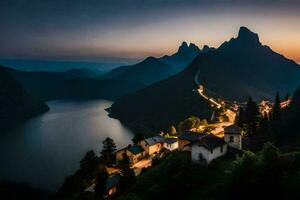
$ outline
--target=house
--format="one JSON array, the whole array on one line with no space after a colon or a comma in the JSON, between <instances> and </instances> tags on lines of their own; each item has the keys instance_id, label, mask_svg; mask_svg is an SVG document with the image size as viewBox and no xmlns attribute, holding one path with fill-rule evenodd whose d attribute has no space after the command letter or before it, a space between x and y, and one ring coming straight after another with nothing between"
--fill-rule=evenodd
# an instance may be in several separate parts
<instances>
[{"instance_id":1,"label":"house","mask_svg":"<svg viewBox=\"0 0 300 200\"><path fill-rule=\"evenodd\" d=\"M128 147L121 149L116 152L116 163L118 166L123 159L123 155L126 154L128 157L130 161L130 164L133 165L139 161L147 156L147 152L139 145L133 145L135 146L129 145Z\"/></svg>"},{"instance_id":2,"label":"house","mask_svg":"<svg viewBox=\"0 0 300 200\"><path fill-rule=\"evenodd\" d=\"M170 150L168 151L173 151L178 149L178 139L174 138L168 138L164 140L163 145L164 148Z\"/></svg>"},{"instance_id":3,"label":"house","mask_svg":"<svg viewBox=\"0 0 300 200\"><path fill-rule=\"evenodd\" d=\"M121 175L118 173L114 174L113 176L109 177L107 181L106 182L106 197L107 197L111 196L117 192L117 187L119 186L121 179Z\"/></svg>"},{"instance_id":4,"label":"house","mask_svg":"<svg viewBox=\"0 0 300 200\"><path fill-rule=\"evenodd\" d=\"M116 193L122 177L120 173L115 173L106 180L106 190L104 196L106 198L110 196L111 196ZM96 183L91 184L89 187L84 190L86 192L95 192Z\"/></svg>"},{"instance_id":5,"label":"house","mask_svg":"<svg viewBox=\"0 0 300 200\"><path fill-rule=\"evenodd\" d=\"M231 125L224 128L224 139L225 141L230 147L235 148L241 150L242 148L242 136L243 132L242 128L239 127L235 125Z\"/></svg>"},{"instance_id":6,"label":"house","mask_svg":"<svg viewBox=\"0 0 300 200\"><path fill-rule=\"evenodd\" d=\"M204 133L200 133L189 131L184 131L178 138L178 149L181 151L190 151L190 144L198 140L202 137L208 134Z\"/></svg>"},{"instance_id":7,"label":"house","mask_svg":"<svg viewBox=\"0 0 300 200\"><path fill-rule=\"evenodd\" d=\"M209 134L192 143L191 148L191 158L194 163L197 163L207 165L212 161L226 154L228 149L227 146L226 142L222 139L212 134Z\"/></svg>"},{"instance_id":8,"label":"house","mask_svg":"<svg viewBox=\"0 0 300 200\"><path fill-rule=\"evenodd\" d=\"M131 165L133 165L141 160L145 157L146 157L147 154L145 150L139 145L135 145L133 146L129 146L127 149L127 156L129 157Z\"/></svg>"},{"instance_id":9,"label":"house","mask_svg":"<svg viewBox=\"0 0 300 200\"><path fill-rule=\"evenodd\" d=\"M152 155L157 153L161 150L163 143L165 139L164 137L157 135L159 136L155 136L150 138L145 139L140 142L139 143L147 153L148 155Z\"/></svg>"}]
</instances>

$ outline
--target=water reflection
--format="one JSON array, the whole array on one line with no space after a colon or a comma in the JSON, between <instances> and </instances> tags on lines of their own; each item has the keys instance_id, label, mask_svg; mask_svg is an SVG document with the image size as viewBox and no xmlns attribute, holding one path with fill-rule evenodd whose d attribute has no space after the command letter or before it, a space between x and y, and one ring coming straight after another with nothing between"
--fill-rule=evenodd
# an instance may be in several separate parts
<instances>
[{"instance_id":1,"label":"water reflection","mask_svg":"<svg viewBox=\"0 0 300 200\"><path fill-rule=\"evenodd\" d=\"M52 190L56 190L61 184L65 176L75 171L79 165L79 161L88 150L93 149L98 153L101 148L101 141L108 136L114 139L118 147L124 147L131 141L132 133L127 129L117 120L109 118L104 109L110 106L112 102L101 100L95 101L76 101L53 101L48 103L51 109L50 112L35 118L15 128L0 138L0 179L4 179L27 182L36 187L44 188Z\"/></svg>"}]
</instances>

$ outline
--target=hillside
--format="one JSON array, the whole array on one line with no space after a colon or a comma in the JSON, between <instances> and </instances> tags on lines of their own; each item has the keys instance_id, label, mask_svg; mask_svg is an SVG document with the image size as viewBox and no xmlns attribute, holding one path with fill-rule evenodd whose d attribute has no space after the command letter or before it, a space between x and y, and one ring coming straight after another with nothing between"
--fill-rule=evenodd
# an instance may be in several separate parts
<instances>
[{"instance_id":1,"label":"hillside","mask_svg":"<svg viewBox=\"0 0 300 200\"><path fill-rule=\"evenodd\" d=\"M212 110L204 99L203 99L193 90L198 87L194 81L194 75L197 71L193 68L188 68L182 72L165 80L159 82L137 92L121 98L116 101L112 106L110 110L110 115L121 120L124 124L137 131L144 131L148 132L161 130L162 128L166 128L192 115L202 118L209 118L212 113Z\"/></svg>"},{"instance_id":2,"label":"hillside","mask_svg":"<svg viewBox=\"0 0 300 200\"><path fill-rule=\"evenodd\" d=\"M214 50L214 48L211 48L206 45L204 46L202 50L197 46L195 44L191 43L189 45L185 42L183 42L180 47L179 47L177 52L172 55L168 56L168 55L161 57L160 60L161 60L171 66L172 66L172 74L175 74L183 70L188 64L192 62L194 58L195 58L201 53L206 53L210 51Z\"/></svg>"},{"instance_id":3,"label":"hillside","mask_svg":"<svg viewBox=\"0 0 300 200\"><path fill-rule=\"evenodd\" d=\"M23 88L4 68L0 67L0 130L6 129L13 126L18 123L29 118L47 111L49 109L47 105L40 101L35 99L26 92Z\"/></svg>"},{"instance_id":4,"label":"hillside","mask_svg":"<svg viewBox=\"0 0 300 200\"><path fill-rule=\"evenodd\" d=\"M43 71L29 72L15 70L7 68L6 69L28 92L35 97L44 100L49 100L67 98L103 98L107 99L112 100L135 91L145 86L140 83L130 81L122 80L101 80L94 76L93 71L80 69L75 69L69 70L65 72L47 72Z\"/></svg>"},{"instance_id":5,"label":"hillside","mask_svg":"<svg viewBox=\"0 0 300 200\"><path fill-rule=\"evenodd\" d=\"M146 85L149 85L153 83L163 79L169 76L172 72L172 67L167 64L154 57L148 57L143 61L134 65L130 66L125 66L119 67L113 70L112 71L101 76L101 79L126 80L140 82Z\"/></svg>"},{"instance_id":6,"label":"hillside","mask_svg":"<svg viewBox=\"0 0 300 200\"><path fill-rule=\"evenodd\" d=\"M149 85L159 81L167 78L181 71L196 57L201 53L208 52L214 49L206 46L201 50L195 44L191 43L189 45L185 42L183 42L176 52L170 56L166 55L160 58L149 57L141 62L134 65L126 66L122 66L115 69L101 76L102 80L103 79L127 80L140 82L146 85Z\"/></svg>"},{"instance_id":7,"label":"hillside","mask_svg":"<svg viewBox=\"0 0 300 200\"><path fill-rule=\"evenodd\" d=\"M199 68L199 82L211 90L215 92L218 96L233 100L245 101L248 96L251 95L257 100L266 99L272 99L277 91L282 95L291 94L300 84L300 66L293 61L288 59L281 55L273 51L270 47L262 45L257 34L244 27L241 27L237 38L234 38L229 41L224 43L215 51L207 53L205 61L199 57L188 67Z\"/></svg>"},{"instance_id":8,"label":"hillside","mask_svg":"<svg viewBox=\"0 0 300 200\"><path fill-rule=\"evenodd\" d=\"M300 68L296 63L273 51L268 47L261 44L257 34L253 33L245 27L241 27L238 37L222 44L218 49L201 54L182 72L174 76L150 86L133 94L121 98L114 103L111 108L111 116L118 118L124 123L136 131L136 124L155 130L165 129L172 124L180 121L192 115L203 117L208 117L211 111L207 103L194 92L191 91L198 87L193 80L198 73L198 81L214 93L217 97L232 100L245 101L250 94L257 100L265 98L273 98L277 90L283 95L292 92L296 87L300 85Z\"/></svg>"}]
</instances>

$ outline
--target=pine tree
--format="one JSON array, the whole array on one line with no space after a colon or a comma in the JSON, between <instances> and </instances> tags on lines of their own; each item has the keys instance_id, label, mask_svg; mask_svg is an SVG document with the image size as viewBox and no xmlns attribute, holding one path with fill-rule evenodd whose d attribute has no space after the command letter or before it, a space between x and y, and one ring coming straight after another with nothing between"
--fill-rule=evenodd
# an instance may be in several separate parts
<instances>
[{"instance_id":1,"label":"pine tree","mask_svg":"<svg viewBox=\"0 0 300 200\"><path fill-rule=\"evenodd\" d=\"M120 166L122 173L123 177L122 175L122 183L121 183L123 187L123 189L127 187L133 183L135 179L135 175L133 170L131 169L130 164L130 160L126 153L124 153L123 156L123 158L121 162L120 161Z\"/></svg>"},{"instance_id":2,"label":"pine tree","mask_svg":"<svg viewBox=\"0 0 300 200\"><path fill-rule=\"evenodd\" d=\"M272 109L271 116L271 126L272 136L275 141L278 141L280 137L280 134L282 130L282 112L280 104L280 97L278 92L276 95L274 104Z\"/></svg>"},{"instance_id":3,"label":"pine tree","mask_svg":"<svg viewBox=\"0 0 300 200\"><path fill-rule=\"evenodd\" d=\"M239 106L239 110L236 118L235 124L240 127L243 127L245 122L245 113L244 108L240 107Z\"/></svg>"},{"instance_id":4,"label":"pine tree","mask_svg":"<svg viewBox=\"0 0 300 200\"><path fill-rule=\"evenodd\" d=\"M98 157L95 154L93 150L91 150L87 152L85 156L80 162L80 170L84 178L85 177L89 179L93 179L96 174L98 169L99 161Z\"/></svg>"},{"instance_id":5,"label":"pine tree","mask_svg":"<svg viewBox=\"0 0 300 200\"><path fill-rule=\"evenodd\" d=\"M116 145L113 140L114 139L112 139L108 137L102 142L103 146L101 153L101 155L103 159L106 164L113 164L115 160L114 155L115 150L116 152Z\"/></svg>"},{"instance_id":6,"label":"pine tree","mask_svg":"<svg viewBox=\"0 0 300 200\"><path fill-rule=\"evenodd\" d=\"M245 117L245 122L247 130L246 134L250 137L255 135L257 133L257 129L260 115L258 107L258 105L253 101L251 96L250 96L247 102L247 105L246 105L244 117Z\"/></svg>"},{"instance_id":7,"label":"pine tree","mask_svg":"<svg viewBox=\"0 0 300 200\"><path fill-rule=\"evenodd\" d=\"M108 174L104 166L100 171L100 172L97 177L96 179L95 192L100 199L104 199L103 198L106 192L106 188L108 177L109 179Z\"/></svg>"},{"instance_id":8,"label":"pine tree","mask_svg":"<svg viewBox=\"0 0 300 200\"><path fill-rule=\"evenodd\" d=\"M284 128L285 135L284 140L288 140L292 142L289 143L292 143L297 146L300 142L300 133L299 135L300 130L299 126L300 118L300 88L298 88L294 93L293 95L291 104L287 111L285 122L285 130Z\"/></svg>"}]
</instances>

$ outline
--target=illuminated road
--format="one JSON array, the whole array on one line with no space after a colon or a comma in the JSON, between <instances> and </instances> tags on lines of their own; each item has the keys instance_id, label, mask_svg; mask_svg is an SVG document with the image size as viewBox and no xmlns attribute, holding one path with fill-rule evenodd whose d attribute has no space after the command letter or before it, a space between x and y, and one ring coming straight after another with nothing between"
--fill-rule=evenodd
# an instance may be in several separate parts
<instances>
[{"instance_id":1,"label":"illuminated road","mask_svg":"<svg viewBox=\"0 0 300 200\"><path fill-rule=\"evenodd\" d=\"M198 86L197 92L198 92L200 96L207 100L218 108L224 107L225 109L225 105L220 103L216 100L210 97L205 94L204 86L199 83L198 79L200 72L200 70L199 69L194 78L195 82ZM236 114L237 113L232 110L228 109L227 108L224 114L228 117L229 121L229 122L233 123L235 120Z\"/></svg>"},{"instance_id":2,"label":"illuminated road","mask_svg":"<svg viewBox=\"0 0 300 200\"><path fill-rule=\"evenodd\" d=\"M198 79L200 72L200 70L199 69L194 78L195 82L198 86L197 92L198 92L200 96L201 96L206 100L207 100L211 103L218 108L224 107L223 108L227 110L223 113L228 117L229 122L223 122L209 125L214 129L210 132L213 134L219 137L223 137L224 127L232 125L234 123L236 116L236 112L230 109L226 109L225 107L225 103L220 103L216 100L206 95L205 92L204 86L200 84Z\"/></svg>"}]
</instances>

